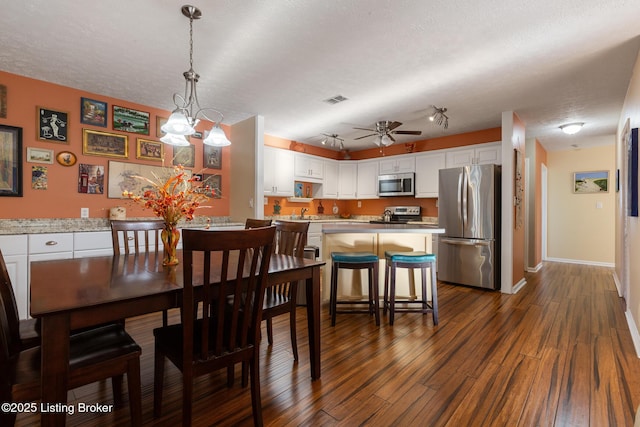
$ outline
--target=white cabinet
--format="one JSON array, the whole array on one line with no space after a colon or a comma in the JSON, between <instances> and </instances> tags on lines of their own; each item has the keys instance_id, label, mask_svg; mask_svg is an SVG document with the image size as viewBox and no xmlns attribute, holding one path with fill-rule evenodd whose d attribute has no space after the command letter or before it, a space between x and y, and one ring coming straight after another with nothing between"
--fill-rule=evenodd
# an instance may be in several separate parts
<instances>
[{"instance_id":1,"label":"white cabinet","mask_svg":"<svg viewBox=\"0 0 640 427\"><path fill-rule=\"evenodd\" d=\"M113 248L111 231L97 231L95 232L78 232L74 233L73 256L75 258L81 258L97 256L104 256L113 255Z\"/></svg>"},{"instance_id":2,"label":"white cabinet","mask_svg":"<svg viewBox=\"0 0 640 427\"><path fill-rule=\"evenodd\" d=\"M339 168L338 199L356 199L358 168L358 163L355 161L339 161L338 164Z\"/></svg>"},{"instance_id":3,"label":"white cabinet","mask_svg":"<svg viewBox=\"0 0 640 427\"><path fill-rule=\"evenodd\" d=\"M340 178L339 177L339 162L335 160L324 160L324 177L321 185L314 185L314 198L323 199L337 199L338 195Z\"/></svg>"},{"instance_id":4,"label":"white cabinet","mask_svg":"<svg viewBox=\"0 0 640 427\"><path fill-rule=\"evenodd\" d=\"M379 173L380 175L397 173L414 172L416 171L415 158L413 155L405 155L401 156L393 156L379 161Z\"/></svg>"},{"instance_id":5,"label":"white cabinet","mask_svg":"<svg viewBox=\"0 0 640 427\"><path fill-rule=\"evenodd\" d=\"M294 173L295 179L303 181L321 183L324 175L323 172L324 164L323 158L300 153L295 153L294 158L294 165L295 163Z\"/></svg>"},{"instance_id":6,"label":"white cabinet","mask_svg":"<svg viewBox=\"0 0 640 427\"><path fill-rule=\"evenodd\" d=\"M464 166L472 164L501 164L501 142L496 143L481 144L473 146L468 146L463 148L447 150L446 159L446 168Z\"/></svg>"},{"instance_id":7,"label":"white cabinet","mask_svg":"<svg viewBox=\"0 0 640 427\"><path fill-rule=\"evenodd\" d=\"M264 195L271 196L275 196L290 197L294 196L294 152L287 150L283 150L265 146L264 149Z\"/></svg>"},{"instance_id":8,"label":"white cabinet","mask_svg":"<svg viewBox=\"0 0 640 427\"><path fill-rule=\"evenodd\" d=\"M73 258L73 233L47 233L45 234L32 234L28 235L28 256L29 262L45 260L66 259Z\"/></svg>"},{"instance_id":9,"label":"white cabinet","mask_svg":"<svg viewBox=\"0 0 640 427\"><path fill-rule=\"evenodd\" d=\"M0 248L4 259L14 292L18 309L20 319L25 319L29 317L28 305L29 299L29 294L28 261L27 257L28 251L28 242L27 235L4 235L0 237Z\"/></svg>"},{"instance_id":10,"label":"white cabinet","mask_svg":"<svg viewBox=\"0 0 640 427\"><path fill-rule=\"evenodd\" d=\"M310 223L307 235L307 246L315 246L319 248L319 252L320 254L319 259L322 259L322 223L318 223L310 222Z\"/></svg>"},{"instance_id":11,"label":"white cabinet","mask_svg":"<svg viewBox=\"0 0 640 427\"><path fill-rule=\"evenodd\" d=\"M439 170L445 168L446 160L446 156L444 152L430 152L427 154L420 154L415 157L415 165L416 169L415 182L415 198L438 198Z\"/></svg>"},{"instance_id":12,"label":"white cabinet","mask_svg":"<svg viewBox=\"0 0 640 427\"><path fill-rule=\"evenodd\" d=\"M377 189L377 181L379 160L367 160L365 161L358 161L357 174L357 199L373 199L378 198Z\"/></svg>"}]
</instances>

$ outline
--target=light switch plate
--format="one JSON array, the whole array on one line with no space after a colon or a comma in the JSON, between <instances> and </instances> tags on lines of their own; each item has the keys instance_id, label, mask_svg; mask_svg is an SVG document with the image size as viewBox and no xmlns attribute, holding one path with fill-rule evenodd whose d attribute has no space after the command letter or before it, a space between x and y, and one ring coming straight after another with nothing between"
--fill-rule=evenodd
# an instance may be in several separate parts
<instances>
[{"instance_id":1,"label":"light switch plate","mask_svg":"<svg viewBox=\"0 0 640 427\"><path fill-rule=\"evenodd\" d=\"M81 208L80 218L89 218L89 208Z\"/></svg>"}]
</instances>

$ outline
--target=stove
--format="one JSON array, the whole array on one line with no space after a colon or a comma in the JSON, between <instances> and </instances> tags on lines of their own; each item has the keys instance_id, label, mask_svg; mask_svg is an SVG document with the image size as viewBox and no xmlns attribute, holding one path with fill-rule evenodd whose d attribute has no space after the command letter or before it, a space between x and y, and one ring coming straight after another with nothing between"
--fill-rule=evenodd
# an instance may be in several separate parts
<instances>
[{"instance_id":1,"label":"stove","mask_svg":"<svg viewBox=\"0 0 640 427\"><path fill-rule=\"evenodd\" d=\"M421 221L421 206L390 206L385 208L385 215L388 210L390 214L390 220L385 222L384 218L384 214L381 220L371 220L370 223L379 223L387 224L391 223L398 224L404 224L410 221Z\"/></svg>"}]
</instances>

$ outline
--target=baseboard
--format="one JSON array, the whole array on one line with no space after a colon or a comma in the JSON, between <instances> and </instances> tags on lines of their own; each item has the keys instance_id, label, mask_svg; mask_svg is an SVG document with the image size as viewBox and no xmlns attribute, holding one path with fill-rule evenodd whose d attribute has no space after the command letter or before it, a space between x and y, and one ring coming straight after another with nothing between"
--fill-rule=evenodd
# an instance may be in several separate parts
<instances>
[{"instance_id":1,"label":"baseboard","mask_svg":"<svg viewBox=\"0 0 640 427\"><path fill-rule=\"evenodd\" d=\"M541 270L541 269L543 265L544 264L540 263L539 264L532 268L533 267L529 267L525 270L528 272L532 273L536 273Z\"/></svg>"},{"instance_id":2,"label":"baseboard","mask_svg":"<svg viewBox=\"0 0 640 427\"><path fill-rule=\"evenodd\" d=\"M551 258L549 257L545 260L548 261L565 263L578 264L606 267L613 268L615 267L615 263L609 263L592 261L580 260L567 259L559 258Z\"/></svg>"},{"instance_id":3,"label":"baseboard","mask_svg":"<svg viewBox=\"0 0 640 427\"><path fill-rule=\"evenodd\" d=\"M524 277L519 282L512 287L512 294L515 294L521 290L527 283Z\"/></svg>"},{"instance_id":4,"label":"baseboard","mask_svg":"<svg viewBox=\"0 0 640 427\"><path fill-rule=\"evenodd\" d=\"M636 324L630 311L625 311L625 315L631 335L637 357L640 358L640 334L637 328Z\"/></svg>"},{"instance_id":5,"label":"baseboard","mask_svg":"<svg viewBox=\"0 0 640 427\"><path fill-rule=\"evenodd\" d=\"M623 297L622 290L622 285L619 279L615 270L614 270L612 275L614 280L615 285L618 292L618 296L621 297Z\"/></svg>"}]
</instances>

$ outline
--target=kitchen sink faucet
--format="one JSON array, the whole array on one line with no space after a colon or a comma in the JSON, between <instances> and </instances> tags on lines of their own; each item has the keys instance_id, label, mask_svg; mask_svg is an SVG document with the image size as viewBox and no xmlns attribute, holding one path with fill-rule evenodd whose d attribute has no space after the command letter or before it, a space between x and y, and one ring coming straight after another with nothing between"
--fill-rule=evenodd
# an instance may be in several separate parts
<instances>
[{"instance_id":1,"label":"kitchen sink faucet","mask_svg":"<svg viewBox=\"0 0 640 427\"><path fill-rule=\"evenodd\" d=\"M302 208L301 211L300 219L304 219L304 216L305 212L309 211L308 210L307 208Z\"/></svg>"}]
</instances>

